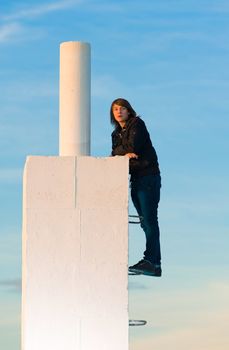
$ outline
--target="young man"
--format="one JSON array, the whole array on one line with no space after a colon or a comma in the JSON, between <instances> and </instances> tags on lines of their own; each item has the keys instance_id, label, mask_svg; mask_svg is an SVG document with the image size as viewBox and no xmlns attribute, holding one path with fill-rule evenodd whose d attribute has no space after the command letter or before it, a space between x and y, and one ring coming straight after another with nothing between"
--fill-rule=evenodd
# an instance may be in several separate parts
<instances>
[{"instance_id":1,"label":"young man","mask_svg":"<svg viewBox=\"0 0 229 350\"><path fill-rule=\"evenodd\" d=\"M118 98L111 103L110 114L111 122L115 127L112 136L112 156L127 156L129 159L129 170L131 175L130 179L131 189L131 198L141 220L141 226L145 233L146 239L146 248L143 259L136 264L129 267L129 271L134 273L160 277L162 273L161 267L160 234L158 222L158 205L160 198L161 179L157 156L144 122L136 113L128 101L122 98Z\"/></svg>"}]
</instances>

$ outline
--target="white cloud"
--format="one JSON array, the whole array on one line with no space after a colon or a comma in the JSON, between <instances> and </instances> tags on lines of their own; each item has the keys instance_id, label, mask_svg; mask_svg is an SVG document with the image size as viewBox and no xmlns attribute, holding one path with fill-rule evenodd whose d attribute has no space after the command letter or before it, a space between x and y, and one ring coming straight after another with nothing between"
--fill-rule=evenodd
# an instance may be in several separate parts
<instances>
[{"instance_id":1,"label":"white cloud","mask_svg":"<svg viewBox=\"0 0 229 350\"><path fill-rule=\"evenodd\" d=\"M32 7L33 6L27 7L17 7L12 13L0 15L0 20L7 23L0 27L0 44L9 42L11 40L33 40L40 39L45 33L43 29L34 27L26 27L22 22L26 20L30 20L53 12L62 10L70 8L82 2L82 0L67 0L63 1L59 1L51 3L47 3Z\"/></svg>"},{"instance_id":2,"label":"white cloud","mask_svg":"<svg viewBox=\"0 0 229 350\"><path fill-rule=\"evenodd\" d=\"M82 2L81 0L64 0L66 1L61 1L50 3L48 3L33 7L29 7L20 9L10 14L1 17L2 20L8 21L26 19L30 19L35 17L44 15L48 13L61 10L67 8L71 7Z\"/></svg>"},{"instance_id":3,"label":"white cloud","mask_svg":"<svg viewBox=\"0 0 229 350\"><path fill-rule=\"evenodd\" d=\"M1 287L12 290L13 291L20 292L21 290L21 279L17 278L15 279L10 279L4 280L0 280L0 287Z\"/></svg>"},{"instance_id":4,"label":"white cloud","mask_svg":"<svg viewBox=\"0 0 229 350\"><path fill-rule=\"evenodd\" d=\"M204 350L226 350L229 343L228 327L229 317L229 301L228 297L229 289L229 283L226 281L218 281L204 284L198 288L179 288L178 285L176 290L172 288L165 290L144 291L144 304L135 298L135 304L140 309L136 311L151 319L149 326L148 331L142 331L142 336L137 337L133 336L131 340L131 350L138 350L142 349L149 350L155 349L160 350L166 350L169 348L179 350ZM138 299L142 298L142 293ZM147 303L147 299L152 301Z\"/></svg>"},{"instance_id":5,"label":"white cloud","mask_svg":"<svg viewBox=\"0 0 229 350\"><path fill-rule=\"evenodd\" d=\"M18 23L11 23L4 25L0 27L0 43L2 43L6 42L12 38L13 37L17 36L23 31L23 27Z\"/></svg>"},{"instance_id":6,"label":"white cloud","mask_svg":"<svg viewBox=\"0 0 229 350\"><path fill-rule=\"evenodd\" d=\"M14 22L10 23L8 23L0 27L0 44L12 44L12 42L19 41L30 40L34 42L36 40L41 38L44 34L45 33L44 29L40 28L34 28L25 26L20 23Z\"/></svg>"},{"instance_id":7,"label":"white cloud","mask_svg":"<svg viewBox=\"0 0 229 350\"><path fill-rule=\"evenodd\" d=\"M157 336L156 337L154 333L151 337L147 337L143 340L136 340L132 343L131 350L143 350L141 349L150 350L154 349L161 350L167 350L168 348L172 349L181 350L185 349L186 350L227 350L229 342L228 330L228 326L229 317L226 313L220 316L218 315L214 318L215 322L209 322L208 318L202 319L202 325L200 326L196 325L196 327L184 328L183 329L169 332L165 335L165 334Z\"/></svg>"}]
</instances>

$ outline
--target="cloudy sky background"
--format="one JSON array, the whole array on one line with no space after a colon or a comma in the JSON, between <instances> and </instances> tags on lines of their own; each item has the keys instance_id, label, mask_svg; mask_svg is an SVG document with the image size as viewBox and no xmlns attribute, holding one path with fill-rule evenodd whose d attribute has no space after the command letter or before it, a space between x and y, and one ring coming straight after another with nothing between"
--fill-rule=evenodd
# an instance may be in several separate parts
<instances>
[{"instance_id":1,"label":"cloudy sky background","mask_svg":"<svg viewBox=\"0 0 229 350\"><path fill-rule=\"evenodd\" d=\"M0 204L0 348L7 350L20 350L20 287L21 265L22 177L26 155L58 155L58 106L59 46L62 41L89 41L92 48L92 156L106 156L110 154L110 140L109 107L113 99L121 96L127 98L146 123L159 157L163 183L160 207L160 218L163 265L163 277L159 279L143 277L131 277L129 285L130 293L130 317L148 320L147 326L130 330L130 350L165 350L169 348L179 350L227 350L229 345L229 337L227 327L229 319L229 284L228 273L229 215L228 196L229 106L228 92L229 88L229 4L227 0L186 0L98 1L94 0L54 1L9 1L0 3ZM144 247L144 237L139 227L130 227L130 264L141 258ZM130 203L130 213L135 211Z\"/></svg>"}]
</instances>

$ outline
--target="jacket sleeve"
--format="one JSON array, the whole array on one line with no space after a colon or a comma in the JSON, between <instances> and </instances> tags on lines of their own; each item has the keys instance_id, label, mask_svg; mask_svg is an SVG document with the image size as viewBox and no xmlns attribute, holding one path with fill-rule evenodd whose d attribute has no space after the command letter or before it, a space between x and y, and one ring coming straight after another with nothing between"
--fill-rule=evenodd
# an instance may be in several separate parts
<instances>
[{"instance_id":1,"label":"jacket sleeve","mask_svg":"<svg viewBox=\"0 0 229 350\"><path fill-rule=\"evenodd\" d=\"M116 132L113 132L111 136L112 138L112 150L111 155L113 156L120 155L124 155L127 153L125 152L124 152L122 144L122 139L119 133L115 131Z\"/></svg>"},{"instance_id":2,"label":"jacket sleeve","mask_svg":"<svg viewBox=\"0 0 229 350\"><path fill-rule=\"evenodd\" d=\"M128 140L128 144L126 148L129 150L125 153L134 153L138 155L140 155L142 151L143 150L148 136L148 132L143 121L136 123L130 130Z\"/></svg>"},{"instance_id":3,"label":"jacket sleeve","mask_svg":"<svg viewBox=\"0 0 229 350\"><path fill-rule=\"evenodd\" d=\"M130 173L144 169L150 166L152 161L150 156L145 157L145 148L146 144L149 139L149 134L146 127L144 122L141 119L139 122L134 125L133 126L130 130L129 136L128 139L128 152L126 153L134 153L138 155L138 159L133 158L129 160L129 163Z\"/></svg>"},{"instance_id":4,"label":"jacket sleeve","mask_svg":"<svg viewBox=\"0 0 229 350\"><path fill-rule=\"evenodd\" d=\"M141 151L144 147L146 139L148 135L148 132L143 121L141 121L132 126L128 132L128 133L127 137L120 138L122 137L116 134L112 134L112 155L124 155L128 153L134 153L138 155L142 152Z\"/></svg>"}]
</instances>

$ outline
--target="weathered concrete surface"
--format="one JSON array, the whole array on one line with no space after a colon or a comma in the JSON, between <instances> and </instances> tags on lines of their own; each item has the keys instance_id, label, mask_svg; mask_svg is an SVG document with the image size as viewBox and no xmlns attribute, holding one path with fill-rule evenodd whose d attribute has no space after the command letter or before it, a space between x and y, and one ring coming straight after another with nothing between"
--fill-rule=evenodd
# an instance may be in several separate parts
<instances>
[{"instance_id":1,"label":"weathered concrete surface","mask_svg":"<svg viewBox=\"0 0 229 350\"><path fill-rule=\"evenodd\" d=\"M28 157L24 173L23 204L23 278L22 309L22 350L93 350L128 350L128 345L128 192L128 159L124 157L104 158L82 157Z\"/></svg>"}]
</instances>

